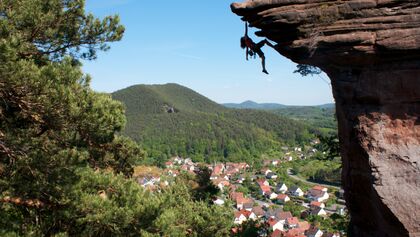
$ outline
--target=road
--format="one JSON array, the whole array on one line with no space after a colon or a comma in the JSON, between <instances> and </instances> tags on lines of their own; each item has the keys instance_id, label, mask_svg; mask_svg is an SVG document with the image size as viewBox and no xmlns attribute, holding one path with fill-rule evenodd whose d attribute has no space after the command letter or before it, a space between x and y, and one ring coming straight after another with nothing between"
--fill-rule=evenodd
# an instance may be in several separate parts
<instances>
[{"instance_id":1,"label":"road","mask_svg":"<svg viewBox=\"0 0 420 237\"><path fill-rule=\"evenodd\" d=\"M319 185L329 188L337 189L341 189L341 187L339 186L323 184L314 182L308 181L296 175L292 174L291 169L290 167L288 170L287 168L287 172L288 176L298 181L304 182L305 183L309 185Z\"/></svg>"}]
</instances>

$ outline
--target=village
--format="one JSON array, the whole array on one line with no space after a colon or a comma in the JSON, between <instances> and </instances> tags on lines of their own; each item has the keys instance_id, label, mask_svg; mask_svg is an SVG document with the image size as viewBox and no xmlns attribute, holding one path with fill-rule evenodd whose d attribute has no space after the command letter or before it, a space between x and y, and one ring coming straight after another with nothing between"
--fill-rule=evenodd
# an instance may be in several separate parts
<instances>
[{"instance_id":1,"label":"village","mask_svg":"<svg viewBox=\"0 0 420 237\"><path fill-rule=\"evenodd\" d=\"M272 159L264 161L261 168L255 169L245 162L233 163L197 164L188 158L174 157L165 163L166 167L163 173L170 177L175 177L183 171L194 175L203 165L210 171L210 182L220 190L219 195L213 198L214 205L223 205L231 207L234 214L232 233L240 232L244 223L251 222L260 228L259 236L283 237L337 237L346 235L338 231L328 230L319 224L323 220L345 216L346 212L343 197L343 191L338 187L326 186L318 184L304 183L294 180L287 165L295 159L305 159L301 148L294 148L293 152L289 152L281 159ZM155 189L157 184L169 185L169 181L161 179L159 175L155 177L147 177L137 180L142 186L151 189Z\"/></svg>"}]
</instances>

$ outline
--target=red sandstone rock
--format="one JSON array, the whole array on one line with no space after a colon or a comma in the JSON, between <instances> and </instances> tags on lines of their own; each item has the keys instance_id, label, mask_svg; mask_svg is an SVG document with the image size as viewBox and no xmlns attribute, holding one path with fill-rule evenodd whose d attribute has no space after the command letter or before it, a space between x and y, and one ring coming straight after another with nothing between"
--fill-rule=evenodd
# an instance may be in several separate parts
<instances>
[{"instance_id":1,"label":"red sandstone rock","mask_svg":"<svg viewBox=\"0 0 420 237\"><path fill-rule=\"evenodd\" d=\"M298 63L315 65L324 70L331 78L336 105L343 162L343 184L348 207L352 216L351 227L352 236L387 236L391 237L404 236L420 236L420 56L420 0L250 0L242 3L232 3L232 10L253 26L259 28L257 35L266 37L278 43L276 50L283 55Z\"/></svg>"}]
</instances>

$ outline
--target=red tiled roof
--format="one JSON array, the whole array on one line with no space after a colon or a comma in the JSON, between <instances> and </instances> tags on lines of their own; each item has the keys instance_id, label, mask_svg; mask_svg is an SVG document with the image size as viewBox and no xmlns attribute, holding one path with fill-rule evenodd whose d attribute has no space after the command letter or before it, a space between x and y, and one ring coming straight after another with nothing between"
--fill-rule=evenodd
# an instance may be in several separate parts
<instances>
[{"instance_id":1,"label":"red tiled roof","mask_svg":"<svg viewBox=\"0 0 420 237\"><path fill-rule=\"evenodd\" d=\"M327 188L324 187L319 185L314 186L312 189L322 191Z\"/></svg>"},{"instance_id":2,"label":"red tiled roof","mask_svg":"<svg viewBox=\"0 0 420 237\"><path fill-rule=\"evenodd\" d=\"M253 203L253 200L248 198L241 197L237 197L236 199L236 203L238 204Z\"/></svg>"},{"instance_id":3,"label":"red tiled roof","mask_svg":"<svg viewBox=\"0 0 420 237\"><path fill-rule=\"evenodd\" d=\"M312 206L314 206L321 207L322 203L321 202L313 201L309 204Z\"/></svg>"},{"instance_id":4,"label":"red tiled roof","mask_svg":"<svg viewBox=\"0 0 420 237\"><path fill-rule=\"evenodd\" d=\"M285 219L293 217L291 213L292 212L287 211L289 212L282 212L278 214L280 215L276 216L281 220L287 220Z\"/></svg>"},{"instance_id":5,"label":"red tiled roof","mask_svg":"<svg viewBox=\"0 0 420 237\"><path fill-rule=\"evenodd\" d=\"M299 222L298 225L300 229L304 230L308 230L310 227L310 223L309 223L306 221L301 221L303 222Z\"/></svg>"},{"instance_id":6,"label":"red tiled roof","mask_svg":"<svg viewBox=\"0 0 420 237\"><path fill-rule=\"evenodd\" d=\"M265 179L259 179L255 181L261 186L263 186L266 181Z\"/></svg>"},{"instance_id":7,"label":"red tiled roof","mask_svg":"<svg viewBox=\"0 0 420 237\"><path fill-rule=\"evenodd\" d=\"M282 231L281 231L278 229L276 229L271 235L271 237L282 237L283 235Z\"/></svg>"},{"instance_id":8,"label":"red tiled roof","mask_svg":"<svg viewBox=\"0 0 420 237\"><path fill-rule=\"evenodd\" d=\"M230 198L233 200L235 200L239 197L244 198L244 194L241 192L234 192L234 191L230 193Z\"/></svg>"},{"instance_id":9,"label":"red tiled roof","mask_svg":"<svg viewBox=\"0 0 420 237\"><path fill-rule=\"evenodd\" d=\"M265 212L262 208L261 206L255 206L257 207L253 207L252 211L255 215L259 216L263 216L265 213Z\"/></svg>"},{"instance_id":10,"label":"red tiled roof","mask_svg":"<svg viewBox=\"0 0 420 237\"><path fill-rule=\"evenodd\" d=\"M243 209L239 211L236 211L235 214L235 218L239 218L242 214L243 215L247 218L249 218L249 217L251 214L251 212L244 209Z\"/></svg>"},{"instance_id":11,"label":"red tiled roof","mask_svg":"<svg viewBox=\"0 0 420 237\"><path fill-rule=\"evenodd\" d=\"M306 231L306 234L309 235L315 235L319 230L319 228L312 226L311 227L311 228Z\"/></svg>"},{"instance_id":12,"label":"red tiled roof","mask_svg":"<svg viewBox=\"0 0 420 237\"><path fill-rule=\"evenodd\" d=\"M305 236L304 234L304 230L303 230L299 228L296 228L288 230L285 236L286 237L298 237Z\"/></svg>"},{"instance_id":13,"label":"red tiled roof","mask_svg":"<svg viewBox=\"0 0 420 237\"><path fill-rule=\"evenodd\" d=\"M263 192L271 192L271 190L270 186L262 185L260 187Z\"/></svg>"},{"instance_id":14,"label":"red tiled roof","mask_svg":"<svg viewBox=\"0 0 420 237\"><path fill-rule=\"evenodd\" d=\"M278 194L277 199L281 200L285 200L288 196L285 194Z\"/></svg>"},{"instance_id":15,"label":"red tiled roof","mask_svg":"<svg viewBox=\"0 0 420 237\"><path fill-rule=\"evenodd\" d=\"M279 221L273 218L271 218L266 222L268 223L270 227L272 227L278 223Z\"/></svg>"},{"instance_id":16,"label":"red tiled roof","mask_svg":"<svg viewBox=\"0 0 420 237\"><path fill-rule=\"evenodd\" d=\"M288 218L286 219L286 223L290 225L296 225L300 222L299 221L297 217L291 217L293 218Z\"/></svg>"},{"instance_id":17,"label":"red tiled roof","mask_svg":"<svg viewBox=\"0 0 420 237\"><path fill-rule=\"evenodd\" d=\"M312 189L308 191L311 196L316 197L321 197L323 196L325 192L317 189Z\"/></svg>"}]
</instances>

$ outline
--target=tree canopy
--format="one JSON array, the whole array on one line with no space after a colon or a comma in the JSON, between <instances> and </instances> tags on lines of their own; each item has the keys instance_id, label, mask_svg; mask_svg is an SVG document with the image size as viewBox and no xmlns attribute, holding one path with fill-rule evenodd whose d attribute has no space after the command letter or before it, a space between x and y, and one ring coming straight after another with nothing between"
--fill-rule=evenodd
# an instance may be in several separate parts
<instances>
[{"instance_id":1,"label":"tree canopy","mask_svg":"<svg viewBox=\"0 0 420 237\"><path fill-rule=\"evenodd\" d=\"M192 236L227 236L231 214L222 207L213 207L204 202L196 201L192 198L192 192L183 181L158 193L152 193L144 190L130 178L133 171L133 164L143 159L143 152L137 144L128 138L118 135L126 123L123 105L105 94L94 92L90 87L90 77L82 73L80 59L94 59L98 51L110 49L108 43L121 40L125 27L120 25L118 15L100 19L85 13L84 0L1 0L0 5L0 217L0 236L116 236L169 236L182 236L188 233Z\"/></svg>"}]
</instances>

